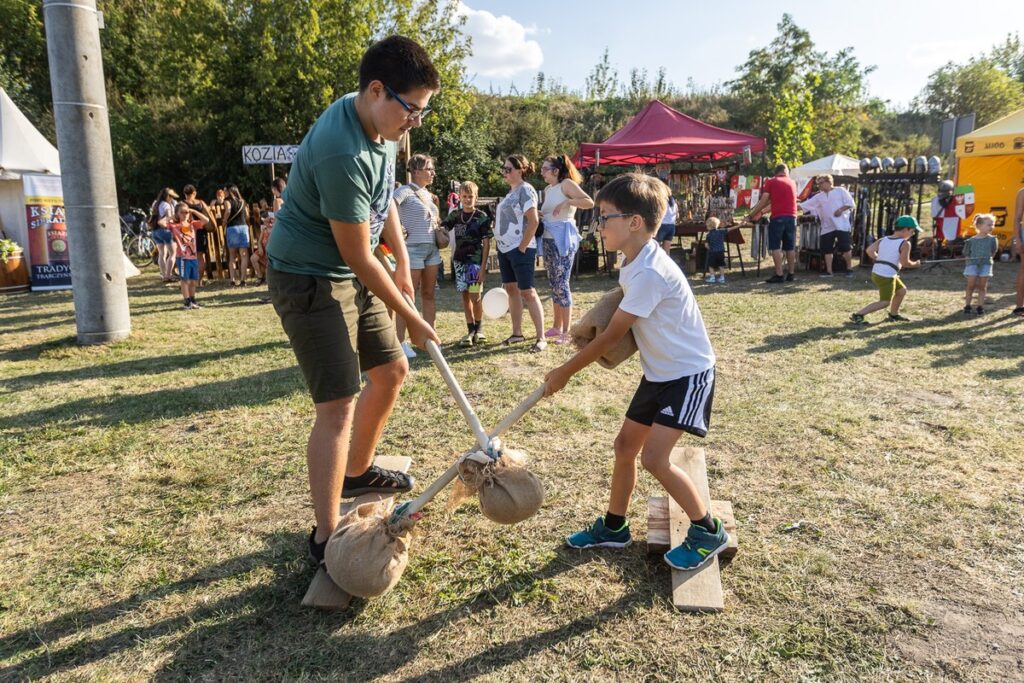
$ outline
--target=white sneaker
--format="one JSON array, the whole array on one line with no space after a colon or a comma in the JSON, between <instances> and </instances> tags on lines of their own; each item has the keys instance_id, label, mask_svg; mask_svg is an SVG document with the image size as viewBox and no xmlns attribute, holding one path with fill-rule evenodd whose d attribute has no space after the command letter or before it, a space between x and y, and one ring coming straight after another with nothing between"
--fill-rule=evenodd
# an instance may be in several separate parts
<instances>
[{"instance_id":1,"label":"white sneaker","mask_svg":"<svg viewBox=\"0 0 1024 683\"><path fill-rule=\"evenodd\" d=\"M722 275L718 275L717 280L718 283L720 283L724 284L726 281L724 274L720 274Z\"/></svg>"},{"instance_id":2,"label":"white sneaker","mask_svg":"<svg viewBox=\"0 0 1024 683\"><path fill-rule=\"evenodd\" d=\"M417 353L409 342L403 342L401 345L403 351L407 359L411 359L417 357Z\"/></svg>"},{"instance_id":3,"label":"white sneaker","mask_svg":"<svg viewBox=\"0 0 1024 683\"><path fill-rule=\"evenodd\" d=\"M706 283L710 284L715 282L716 280L715 276L711 274L710 274L705 277L705 283Z\"/></svg>"}]
</instances>

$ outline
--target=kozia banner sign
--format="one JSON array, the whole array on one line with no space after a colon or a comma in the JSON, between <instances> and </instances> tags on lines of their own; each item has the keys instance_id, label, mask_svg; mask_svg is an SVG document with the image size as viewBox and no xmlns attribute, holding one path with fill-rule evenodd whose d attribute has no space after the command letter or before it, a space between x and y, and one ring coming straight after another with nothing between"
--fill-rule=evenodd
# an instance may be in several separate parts
<instances>
[{"instance_id":1,"label":"kozia banner sign","mask_svg":"<svg viewBox=\"0 0 1024 683\"><path fill-rule=\"evenodd\" d=\"M291 164L298 150L299 145L248 145L242 147L243 165L272 164Z\"/></svg>"}]
</instances>

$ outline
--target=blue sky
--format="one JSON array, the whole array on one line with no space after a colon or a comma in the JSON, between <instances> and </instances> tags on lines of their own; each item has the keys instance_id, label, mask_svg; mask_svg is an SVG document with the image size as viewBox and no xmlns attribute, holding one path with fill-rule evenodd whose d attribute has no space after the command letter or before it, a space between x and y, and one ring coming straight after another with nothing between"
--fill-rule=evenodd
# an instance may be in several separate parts
<instances>
[{"instance_id":1,"label":"blue sky","mask_svg":"<svg viewBox=\"0 0 1024 683\"><path fill-rule=\"evenodd\" d=\"M790 13L798 25L809 31L817 47L831 53L851 45L861 63L878 67L869 77L870 93L905 108L924 86L930 73L949 61L962 62L1002 42L1010 31L1024 32L1024 0L977 0L970 2L946 0L908 1L814 2L794 1L749 3L741 1L701 3L659 0L629 3L594 0L496 2L492 0L463 0L468 32L474 37L474 56L466 63L473 84L483 90L528 89L538 70L574 89L582 89L586 77L607 46L610 60L623 80L632 68L646 68L651 76L663 65L671 82L681 88L691 79L700 88L731 80L751 50L769 44L783 13Z\"/></svg>"}]
</instances>

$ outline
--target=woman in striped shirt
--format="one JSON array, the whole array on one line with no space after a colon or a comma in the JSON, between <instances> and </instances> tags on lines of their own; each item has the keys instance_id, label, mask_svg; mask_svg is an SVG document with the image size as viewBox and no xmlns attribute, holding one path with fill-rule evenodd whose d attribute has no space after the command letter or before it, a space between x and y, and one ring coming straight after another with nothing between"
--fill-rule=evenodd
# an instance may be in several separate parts
<instances>
[{"instance_id":1,"label":"woman in striped shirt","mask_svg":"<svg viewBox=\"0 0 1024 683\"><path fill-rule=\"evenodd\" d=\"M440 251L435 242L435 231L439 229L439 211L427 189L435 177L435 162L429 155L417 154L410 158L408 164L413 181L397 188L393 195L401 223L406 233L406 242L413 285L422 302L422 317L432 328L435 324L436 310L435 292L438 270L441 263ZM399 315L396 324L398 337L407 358L415 357L416 353L405 339L405 322Z\"/></svg>"}]
</instances>

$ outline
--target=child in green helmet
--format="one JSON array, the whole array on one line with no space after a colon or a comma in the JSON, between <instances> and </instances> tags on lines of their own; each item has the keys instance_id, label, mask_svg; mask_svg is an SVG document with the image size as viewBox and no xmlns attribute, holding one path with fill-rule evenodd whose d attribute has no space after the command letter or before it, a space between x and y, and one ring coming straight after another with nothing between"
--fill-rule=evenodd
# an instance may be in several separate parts
<instances>
[{"instance_id":1,"label":"child in green helmet","mask_svg":"<svg viewBox=\"0 0 1024 683\"><path fill-rule=\"evenodd\" d=\"M850 316L854 324L866 324L865 315L889 307L888 321L906 321L907 319L899 314L899 309L908 290L898 275L903 268L917 268L920 262L910 260L910 239L913 234L922 231L914 216L904 215L896 219L893 234L877 240L867 248L866 252L874 262L872 270L872 281L879 289L879 300L869 304Z\"/></svg>"}]
</instances>

